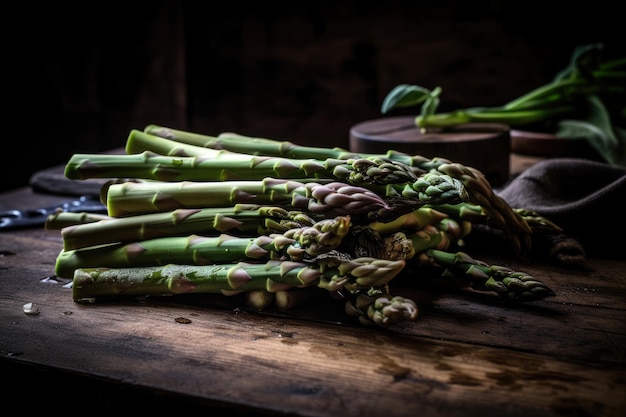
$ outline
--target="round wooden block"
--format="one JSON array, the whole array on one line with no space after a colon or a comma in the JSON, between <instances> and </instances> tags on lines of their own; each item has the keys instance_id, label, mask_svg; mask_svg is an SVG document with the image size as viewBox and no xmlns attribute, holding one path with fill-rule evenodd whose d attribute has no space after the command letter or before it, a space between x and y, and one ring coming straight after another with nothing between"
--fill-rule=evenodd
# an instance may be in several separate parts
<instances>
[{"instance_id":1,"label":"round wooden block","mask_svg":"<svg viewBox=\"0 0 626 417\"><path fill-rule=\"evenodd\" d=\"M390 149L412 155L419 155L429 158L440 157L478 169L483 173L492 185L502 185L509 179L510 169L510 129L507 125L497 124L472 124L460 125L444 131L423 133L416 127L413 116L404 116L376 119L367 121L354 125L350 130L350 151L357 153L384 154Z\"/></svg>"},{"instance_id":2,"label":"round wooden block","mask_svg":"<svg viewBox=\"0 0 626 417\"><path fill-rule=\"evenodd\" d=\"M562 157L583 158L602 161L602 157L599 154L589 143L585 138L563 138L553 134L513 129L510 131L511 143L511 151L518 154L535 156L552 157Z\"/></svg>"}]
</instances>

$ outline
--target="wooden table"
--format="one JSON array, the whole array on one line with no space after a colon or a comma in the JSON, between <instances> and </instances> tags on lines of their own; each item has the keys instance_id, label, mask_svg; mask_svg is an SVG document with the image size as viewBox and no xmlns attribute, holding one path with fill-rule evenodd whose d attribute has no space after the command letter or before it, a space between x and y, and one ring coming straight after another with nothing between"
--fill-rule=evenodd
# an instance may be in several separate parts
<instances>
[{"instance_id":1,"label":"wooden table","mask_svg":"<svg viewBox=\"0 0 626 417\"><path fill-rule=\"evenodd\" d=\"M66 280L54 279L54 262L63 245L59 232L36 228L0 232L0 347L4 405L21 397L20 408L35 404L67 414L125 410L176 412L180 415L280 415L365 417L370 416L595 416L621 416L626 409L626 261L613 259L589 259L587 269L567 269L543 263L526 264L507 257L470 254L489 263L504 265L533 274L554 289L557 297L521 305L508 305L490 293L434 291L417 287L404 289L419 303L419 320L387 329L365 327L347 319L340 304L329 297L286 314L275 312L258 313L248 310L238 297L212 296L143 297L87 305L74 303ZM0 194L0 210L43 206L65 201L67 197L33 193L29 188ZM39 315L26 315L22 305L32 302L39 307Z\"/></svg>"}]
</instances>

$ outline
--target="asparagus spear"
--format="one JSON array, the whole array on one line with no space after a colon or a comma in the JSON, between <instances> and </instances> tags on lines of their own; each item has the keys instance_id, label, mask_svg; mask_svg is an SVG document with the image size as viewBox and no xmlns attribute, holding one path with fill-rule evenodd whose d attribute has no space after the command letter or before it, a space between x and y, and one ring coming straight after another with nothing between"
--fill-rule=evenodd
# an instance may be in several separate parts
<instances>
[{"instance_id":1,"label":"asparagus spear","mask_svg":"<svg viewBox=\"0 0 626 417\"><path fill-rule=\"evenodd\" d=\"M426 221L418 228L414 228L418 224L411 221L399 222L395 224L373 223L368 227L377 233L381 231L386 235L382 240L382 252L374 252L371 254L388 259L411 259L429 249L447 250L454 244L458 246L464 246L463 238L470 233L471 227L469 222L459 222L453 218L443 217L434 222L425 215L416 221ZM414 219L418 216L407 216L407 219Z\"/></svg>"},{"instance_id":2,"label":"asparagus spear","mask_svg":"<svg viewBox=\"0 0 626 417\"><path fill-rule=\"evenodd\" d=\"M331 159L355 159L360 156L340 148L308 147L294 144L287 141L278 141L270 139L246 136L235 133L222 133L217 137L150 124L144 128L144 132L151 136L143 136L131 133L127 142L127 153L136 153L151 149L150 140L155 141L154 136L167 139L169 142L159 142L163 145L162 152L157 153L170 154L167 146L186 144L195 148L181 148L190 152L190 156L200 148L229 151L233 152L257 155L274 156L299 159L316 159L320 160Z\"/></svg>"},{"instance_id":3,"label":"asparagus spear","mask_svg":"<svg viewBox=\"0 0 626 417\"><path fill-rule=\"evenodd\" d=\"M432 170L443 163L451 162L442 158L429 159L419 155L413 156L392 150L384 154L357 154L338 147L316 147L297 145L287 141L280 141L267 138L252 137L230 132L226 133L221 133L216 137L152 124L145 127L143 132L148 135L141 135L135 131L131 132L128 138L126 147L127 153L139 153L145 151L151 151L165 155L194 156L209 155L212 151L219 150L256 155L281 157L299 159L314 159L318 160L335 159L343 160L373 157L384 158L403 163L411 167L416 176Z\"/></svg>"},{"instance_id":4,"label":"asparagus spear","mask_svg":"<svg viewBox=\"0 0 626 417\"><path fill-rule=\"evenodd\" d=\"M360 323L370 326L374 325L382 327L388 327L406 321L413 321L417 319L418 313L418 307L414 301L405 297L391 295L380 287L373 287L367 290L356 290L349 294L345 303L345 311L349 317L356 317ZM312 299L318 292L319 288L310 286L302 288L294 288L278 291L274 293L266 290L254 290L246 292L246 305L258 311L264 310L273 305L283 311L287 311ZM331 297L342 299L344 297Z\"/></svg>"},{"instance_id":5,"label":"asparagus spear","mask_svg":"<svg viewBox=\"0 0 626 417\"><path fill-rule=\"evenodd\" d=\"M217 157L193 156L173 157L147 151L137 154L118 155L100 154L73 154L65 168L65 176L70 179L130 177L163 181L214 181L257 180L265 178L296 179L306 178L310 181L321 179L333 180L370 189L380 194L385 193L390 196L403 196L407 198L419 198L426 197L428 202L437 203L457 203L467 199L466 191L459 181L446 175L435 176L433 172L427 177L416 177L410 167L403 163L384 158L374 157L342 160L336 159L317 160L259 156L229 153L220 153Z\"/></svg>"},{"instance_id":6,"label":"asparagus spear","mask_svg":"<svg viewBox=\"0 0 626 417\"><path fill-rule=\"evenodd\" d=\"M383 287L373 287L369 289L361 289L353 291L345 304L345 311L350 316L356 316L362 324L368 325L375 324L379 326L385 327L405 321L412 321L416 319L418 315L418 308L414 301L402 296L393 296Z\"/></svg>"},{"instance_id":7,"label":"asparagus spear","mask_svg":"<svg viewBox=\"0 0 626 417\"><path fill-rule=\"evenodd\" d=\"M257 181L199 182L184 181L180 182L152 182L112 184L104 192L109 215L117 217L128 216L135 214L172 210L180 208L221 207L242 203L272 204L291 207L309 213L314 216L322 216L329 217L343 215L361 215L372 220L396 216L398 212L408 212L423 204L418 200L394 199L386 199L367 189L337 182L322 184L313 182L305 183L281 179L266 178Z\"/></svg>"},{"instance_id":8,"label":"asparagus spear","mask_svg":"<svg viewBox=\"0 0 626 417\"><path fill-rule=\"evenodd\" d=\"M64 278L72 278L76 269L105 265L109 267L157 266L171 263L176 264L203 265L236 261L285 260L299 261L312 258L335 249L349 231L350 217L338 217L319 221L311 226L290 229L281 234L275 233L253 237L242 237L226 234L215 236L202 236L194 234L187 236L173 236L150 239L134 242L113 243L62 251L57 257L55 271L57 276ZM118 238L112 233L109 238L112 242L116 242Z\"/></svg>"},{"instance_id":9,"label":"asparagus spear","mask_svg":"<svg viewBox=\"0 0 626 417\"><path fill-rule=\"evenodd\" d=\"M187 180L202 181L253 180L268 177L291 179L307 178L312 179L331 179L361 186L394 184L401 190L404 185L417 179L410 168L404 164L382 158L336 159L317 160L259 156L218 151L211 155L174 157L149 151L139 153L122 155L114 154L73 154L65 168L65 176L70 179L111 178L124 176L165 181L180 181Z\"/></svg>"},{"instance_id":10,"label":"asparagus spear","mask_svg":"<svg viewBox=\"0 0 626 417\"><path fill-rule=\"evenodd\" d=\"M282 142L233 134L224 134L216 138L149 124L144 130L158 136L156 137L137 131L131 132L127 141L127 151L135 152L147 150L170 153L182 146L186 146L186 154L195 156L212 155L218 151L212 148L242 151L241 143L245 138L251 143L247 146L254 153L259 155L284 156L289 155L296 158L302 158L306 156L318 158L365 158L370 159L383 158L418 168L413 173L421 177L413 187L404 189L402 195L406 197L415 198L430 204L441 204L441 197L450 188L454 194L458 187L454 180L460 181L465 189L461 200L481 207L485 214L491 218L490 224L504 231L514 250L519 253L528 249L531 245L529 235L531 231L525 220L500 197L496 195L487 180L481 172L473 168L441 158L428 159L420 156L411 156L402 153L391 151L384 155L362 154L351 154L339 148L333 149L297 146L289 142ZM447 189L436 188L437 182ZM391 194L388 190L385 195Z\"/></svg>"},{"instance_id":11,"label":"asparagus spear","mask_svg":"<svg viewBox=\"0 0 626 417\"><path fill-rule=\"evenodd\" d=\"M124 268L82 268L75 271L73 279L73 298L77 301L84 301L100 297L119 295L136 296L193 293L222 293L228 295L254 290L265 290L272 292L293 288L316 286L334 292L344 289L353 290L384 285L400 272L405 265L405 261L389 261L372 258L358 258L351 260L343 260L336 257L324 257L307 262L277 261L273 260L263 263L238 262L209 265L181 265L171 264L160 266Z\"/></svg>"},{"instance_id":12,"label":"asparagus spear","mask_svg":"<svg viewBox=\"0 0 626 417\"><path fill-rule=\"evenodd\" d=\"M85 212L76 212L58 211L48 216L44 225L45 230L60 230L66 227L81 224L96 222L102 220L110 219L112 217L104 214Z\"/></svg>"},{"instance_id":13,"label":"asparagus spear","mask_svg":"<svg viewBox=\"0 0 626 417\"><path fill-rule=\"evenodd\" d=\"M134 130L130 134L127 140L126 150L129 154L146 155L153 153L170 156L176 155L191 163L190 158L224 160L221 172L219 162L213 162L211 170L213 177L199 178L177 177L177 179L215 180L215 175L226 175L225 171L235 179L250 179L247 173L249 169L255 169L252 178L260 178L264 176L292 179L302 178L301 172L295 166L305 166L309 171L309 175L317 179L324 178L334 179L365 187L384 195L395 195L410 198L420 198L427 202L440 203L456 203L467 200L468 196L463 184L446 174L437 172L436 168L448 160L439 159L429 165L428 171L420 168L416 171L409 164L415 161L425 162L425 158L402 158L400 153L391 152L387 155L366 154L362 155L348 153L338 148L333 149L296 146L288 142L279 142L268 139L261 139L264 146L260 149L251 149L250 155L260 154L249 161L249 166L241 167L240 163L246 160L246 155L177 142L169 139ZM78 176L105 175L89 173L106 168L97 166L99 161L103 165L113 162L105 158L91 159L84 163L88 166L83 169L79 160L66 167L66 175ZM162 174L158 166L148 178L159 179L166 179L169 171ZM293 159L282 156L283 143L300 159ZM262 160L267 166L264 173L257 162ZM195 134L177 131L179 136L185 137ZM310 155L314 155L320 158L328 155L332 155L324 159L304 158ZM165 128L160 128L159 132L163 135L167 135ZM239 170L229 160L238 161ZM140 169L137 162L132 164L134 169ZM153 167L160 161L154 161L149 167ZM310 164L314 162L317 167L313 168ZM204 168L210 168L207 163ZM198 175L205 175L196 171Z\"/></svg>"},{"instance_id":14,"label":"asparagus spear","mask_svg":"<svg viewBox=\"0 0 626 417\"><path fill-rule=\"evenodd\" d=\"M283 290L276 292L273 302L275 307L283 311L291 310L311 300L322 292L328 292L317 287L308 286L310 287L298 288L294 288Z\"/></svg>"},{"instance_id":15,"label":"asparagus spear","mask_svg":"<svg viewBox=\"0 0 626 417\"><path fill-rule=\"evenodd\" d=\"M477 170L454 163L447 159L439 157L429 159L419 155L411 156L405 153L390 150L385 154L350 153L340 148L308 147L293 144L264 138L249 137L232 133L226 134L220 134L218 138L149 124L143 131L151 134L142 134L138 131L132 131L127 140L127 151L134 153L151 151L167 155L175 155L179 154L176 150L183 145L187 145L185 155L190 156L205 156L209 157L225 150L239 152L248 152L255 155L288 157L298 159L310 158L319 160L378 159L389 160L403 164L411 168L417 177L429 172L433 175L438 173L450 175L457 175L456 179L461 180L467 189L469 201L478 204L489 204L489 200L494 197L491 187L482 174ZM245 143L246 149L241 145L241 141ZM475 192L479 194L474 197Z\"/></svg>"},{"instance_id":16,"label":"asparagus spear","mask_svg":"<svg viewBox=\"0 0 626 417\"><path fill-rule=\"evenodd\" d=\"M533 227L546 228L557 226L526 212L512 209L496 199L488 183L478 171L443 159L430 160L388 152L399 160L372 155L351 155L338 148L326 151L324 159L297 157L296 146L279 151L292 153L290 157L246 153L200 147L193 144L172 144L169 140L138 131L132 132L127 144L132 170L124 163L115 168L117 161L76 154L65 168L68 178L124 176L161 180L107 185L103 192L111 216L105 219L82 218L75 224L61 228L65 246L57 260L57 274L73 278L74 300L79 301L110 295L151 295L193 292L246 293L249 305L263 308L286 294L314 286L336 293L351 293L345 309L364 323L384 326L418 317L414 301L389 294L387 284L417 254L416 265L426 260L444 269L443 278L455 275L477 290L494 291L506 299L531 301L555 294L529 275L482 263L461 252L454 254L443 252L454 242L459 243L469 231L472 221L484 221L526 233ZM354 233L351 217L362 215L367 219L361 234L370 244L351 247L343 239ZM258 138L258 146L270 150L277 142ZM231 133L228 140L231 144L246 138ZM210 177L200 182L181 180L180 172L194 180ZM411 200L398 208L391 202ZM50 219L50 228L64 223ZM243 203L272 204L270 208ZM202 235L206 232L221 232L219 236ZM309 156L315 155L316 148L308 148ZM302 211L286 211L286 205ZM408 164L420 164L417 170Z\"/></svg>"},{"instance_id":17,"label":"asparagus spear","mask_svg":"<svg viewBox=\"0 0 626 417\"><path fill-rule=\"evenodd\" d=\"M521 210L510 207L506 201L494 193L493 189L483 174L477 169L457 163L444 163L437 166L437 172L447 175L460 181L468 192L468 199L460 204L438 203L429 203L426 207L432 207L440 211L444 210L450 213L454 212L457 218L474 222L481 218L481 222L504 232L506 241L510 243L514 251L519 254L528 251L532 245L531 241L533 230L528 223L529 217L524 216ZM426 173L421 178L427 177L430 173ZM421 200L428 201L423 196ZM550 220L544 219L546 224Z\"/></svg>"},{"instance_id":18,"label":"asparagus spear","mask_svg":"<svg viewBox=\"0 0 626 417\"><path fill-rule=\"evenodd\" d=\"M183 144L187 155L194 156L211 155L218 150L225 150L239 152L244 150L242 142L246 144L250 153L258 155L300 158L332 159L383 158L401 163L410 167L415 175L423 178L412 187L405 187L400 194L405 197L421 199L427 203L439 205L448 203L440 201L440 189L428 187L440 180L439 176L445 176L444 186L460 188L456 181L460 181L464 190L460 200L482 207L484 214L492 218L491 225L504 231L514 250L519 253L528 249L530 244L528 235L531 231L525 221L502 198L495 194L486 177L478 170L440 157L429 159L419 155L411 156L407 154L391 150L383 155L349 153L340 148L306 147L264 138L256 138L230 133L213 137L149 124L144 130L147 134L142 135L138 132L131 132L127 141L127 150L132 152L151 151L171 154ZM397 188L371 188L385 195L397 195ZM428 190L433 191L434 199L429 195ZM450 203L457 204L451 199Z\"/></svg>"},{"instance_id":19,"label":"asparagus spear","mask_svg":"<svg viewBox=\"0 0 626 417\"><path fill-rule=\"evenodd\" d=\"M231 207L198 209L179 209L169 212L161 212L118 218L113 218L90 223L73 225L62 229L61 233L64 245L64 250L72 250L86 247L119 242L133 242L169 236L182 236L192 234L201 234L209 232L253 234L259 234L282 233L290 229L306 226L312 226L316 222L304 213L295 211L289 212L283 208L267 206L257 206L238 204Z\"/></svg>"},{"instance_id":20,"label":"asparagus spear","mask_svg":"<svg viewBox=\"0 0 626 417\"><path fill-rule=\"evenodd\" d=\"M448 217L448 215L431 207L421 207L413 211L405 214L404 214L389 222L381 222L379 221L370 223L368 226L382 234L394 233L400 231L407 233L414 233L424 228L425 226L434 224Z\"/></svg>"},{"instance_id":21,"label":"asparagus spear","mask_svg":"<svg viewBox=\"0 0 626 417\"><path fill-rule=\"evenodd\" d=\"M257 311L261 311L266 309L275 303L277 293L288 291L289 290L283 290L275 292L271 292L264 289L257 290L250 290L245 293L245 304L249 307ZM292 289L291 291L296 291Z\"/></svg>"},{"instance_id":22,"label":"asparagus spear","mask_svg":"<svg viewBox=\"0 0 626 417\"><path fill-rule=\"evenodd\" d=\"M428 249L419 256L419 262L444 268L440 278L445 280L453 278L466 283L476 290L481 291L493 291L503 298L508 300L526 302L541 300L547 297L555 296L554 292L547 286L539 280L523 272L515 271L503 266L489 265L484 262L476 260L464 252L452 253L436 249Z\"/></svg>"},{"instance_id":23,"label":"asparagus spear","mask_svg":"<svg viewBox=\"0 0 626 417\"><path fill-rule=\"evenodd\" d=\"M216 145L216 147L203 147L179 141L173 140L165 136L160 136L143 131L132 129L127 138L125 149L126 154L139 154L148 151L161 155L185 157L195 157L218 158L222 157L226 154L230 154L230 157L235 157L243 155L243 159L248 159L250 155L260 155L255 153L249 152L244 146L230 149L224 149Z\"/></svg>"}]
</instances>

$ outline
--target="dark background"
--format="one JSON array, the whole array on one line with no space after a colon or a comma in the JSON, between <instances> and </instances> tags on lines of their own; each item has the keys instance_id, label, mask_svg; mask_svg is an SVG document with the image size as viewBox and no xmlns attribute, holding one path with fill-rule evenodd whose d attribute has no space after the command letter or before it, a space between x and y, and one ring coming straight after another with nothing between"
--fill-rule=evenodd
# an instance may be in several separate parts
<instances>
[{"instance_id":1,"label":"dark background","mask_svg":"<svg viewBox=\"0 0 626 417\"><path fill-rule=\"evenodd\" d=\"M559 3L536 1L435 1L200 2L191 1L119 2L25 3L3 7L3 91L4 132L0 191L27 185L30 177L37 170L65 163L73 153L93 153L123 147L131 129L142 129L150 123L212 135L228 131L308 145L349 147L349 129L354 124L381 116L380 106L387 93L399 83L443 88L441 110L480 105L499 105L547 82L566 65L576 44L604 42L608 56L625 54L623 20L615 2ZM415 109L392 115L415 113Z\"/></svg>"}]
</instances>

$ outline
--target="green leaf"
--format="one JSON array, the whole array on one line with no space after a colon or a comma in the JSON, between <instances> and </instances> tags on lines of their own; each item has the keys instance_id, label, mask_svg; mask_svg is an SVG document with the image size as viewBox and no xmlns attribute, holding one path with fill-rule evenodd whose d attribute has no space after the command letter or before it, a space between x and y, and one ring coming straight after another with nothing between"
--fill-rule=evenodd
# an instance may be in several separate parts
<instances>
[{"instance_id":1,"label":"green leaf","mask_svg":"<svg viewBox=\"0 0 626 417\"><path fill-rule=\"evenodd\" d=\"M381 108L381 112L384 114L394 108L407 107L418 105L427 99L431 92L427 89L416 85L400 84L390 91L383 101Z\"/></svg>"},{"instance_id":2,"label":"green leaf","mask_svg":"<svg viewBox=\"0 0 626 417\"><path fill-rule=\"evenodd\" d=\"M440 87L436 87L426 98L422 106L420 115L422 119L426 119L429 116L435 114L440 102L439 96L440 96L442 90Z\"/></svg>"},{"instance_id":3,"label":"green leaf","mask_svg":"<svg viewBox=\"0 0 626 417\"><path fill-rule=\"evenodd\" d=\"M594 44L586 44L577 46L572 55L569 65L555 76L554 81L559 81L568 78L590 77L593 71L599 68L604 45L600 43Z\"/></svg>"},{"instance_id":4,"label":"green leaf","mask_svg":"<svg viewBox=\"0 0 626 417\"><path fill-rule=\"evenodd\" d=\"M604 62L600 64L600 68L598 69L605 71L617 71L621 70L626 69L626 57L622 57L620 58L619 58Z\"/></svg>"},{"instance_id":5,"label":"green leaf","mask_svg":"<svg viewBox=\"0 0 626 417\"><path fill-rule=\"evenodd\" d=\"M597 96L587 96L588 110L583 120L560 120L556 134L561 137L570 138L584 138L598 153L607 163L618 165L626 165L626 138L622 135L618 135L614 129L608 112L605 106Z\"/></svg>"}]
</instances>

